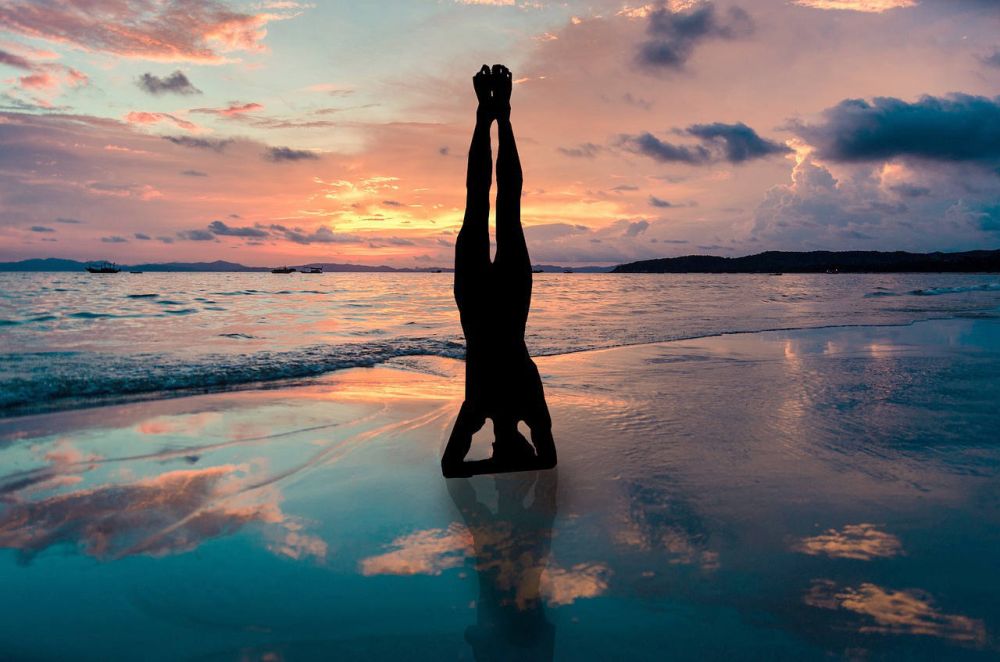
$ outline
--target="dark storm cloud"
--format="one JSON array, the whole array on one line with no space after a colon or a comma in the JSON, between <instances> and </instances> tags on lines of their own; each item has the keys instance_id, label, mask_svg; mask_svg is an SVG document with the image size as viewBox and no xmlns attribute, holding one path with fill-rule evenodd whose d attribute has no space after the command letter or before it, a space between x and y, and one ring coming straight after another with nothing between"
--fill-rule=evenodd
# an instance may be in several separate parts
<instances>
[{"instance_id":1,"label":"dark storm cloud","mask_svg":"<svg viewBox=\"0 0 1000 662\"><path fill-rule=\"evenodd\" d=\"M168 76L164 77L160 77L150 73L144 73L137 79L136 83L139 88L153 95L159 95L167 93L172 93L185 95L200 94L200 90L194 86L182 71L177 70Z\"/></svg>"},{"instance_id":2,"label":"dark storm cloud","mask_svg":"<svg viewBox=\"0 0 1000 662\"><path fill-rule=\"evenodd\" d=\"M315 243L349 243L359 241L359 238L353 235L341 233L336 233L324 226L310 233L305 231L301 228L289 228L283 225L277 224L273 224L268 227L278 233L283 238L292 242L305 245Z\"/></svg>"},{"instance_id":3,"label":"dark storm cloud","mask_svg":"<svg viewBox=\"0 0 1000 662\"><path fill-rule=\"evenodd\" d=\"M1000 158L1000 97L992 98L954 93L946 97L924 96L912 103L890 97L877 97L870 103L862 99L848 99L823 112L823 123L793 126L793 130L816 148L820 158L843 162L881 161L899 157L908 157L947 162L994 162Z\"/></svg>"},{"instance_id":4,"label":"dark storm cloud","mask_svg":"<svg viewBox=\"0 0 1000 662\"><path fill-rule=\"evenodd\" d=\"M270 147L264 154L264 159L274 162L294 162L304 160L315 160L319 158L317 154L313 152L305 150L298 150L286 147Z\"/></svg>"},{"instance_id":5,"label":"dark storm cloud","mask_svg":"<svg viewBox=\"0 0 1000 662\"><path fill-rule=\"evenodd\" d=\"M111 236L101 237L101 242L106 243L127 243L128 241L125 237L117 236Z\"/></svg>"},{"instance_id":6,"label":"dark storm cloud","mask_svg":"<svg viewBox=\"0 0 1000 662\"><path fill-rule=\"evenodd\" d=\"M143 233L136 232L138 233L134 233L134 238L138 240L146 241L151 240L150 236Z\"/></svg>"},{"instance_id":7,"label":"dark storm cloud","mask_svg":"<svg viewBox=\"0 0 1000 662\"><path fill-rule=\"evenodd\" d=\"M929 188L907 183L901 183L899 184L889 186L889 189L904 197L913 198L930 195L931 191Z\"/></svg>"},{"instance_id":8,"label":"dark storm cloud","mask_svg":"<svg viewBox=\"0 0 1000 662\"><path fill-rule=\"evenodd\" d=\"M49 227L36 225L31 227L30 231L38 233L51 233L55 232L55 229Z\"/></svg>"},{"instance_id":9,"label":"dark storm cloud","mask_svg":"<svg viewBox=\"0 0 1000 662\"><path fill-rule=\"evenodd\" d=\"M740 7L731 7L722 15L711 2L704 2L683 11L674 12L665 7L661 7L650 13L647 28L648 40L640 44L637 59L639 66L648 69L680 69L688 60L699 43L712 38L733 39L751 35L754 29L752 18Z\"/></svg>"},{"instance_id":10,"label":"dark storm cloud","mask_svg":"<svg viewBox=\"0 0 1000 662\"><path fill-rule=\"evenodd\" d=\"M667 208L677 206L672 203L666 200L657 197L653 195L649 195L649 204L654 207L663 208Z\"/></svg>"},{"instance_id":11,"label":"dark storm cloud","mask_svg":"<svg viewBox=\"0 0 1000 662\"><path fill-rule=\"evenodd\" d=\"M182 231L177 233L178 237L191 241L207 241L214 240L216 237L211 231L197 229L195 230Z\"/></svg>"},{"instance_id":12,"label":"dark storm cloud","mask_svg":"<svg viewBox=\"0 0 1000 662\"><path fill-rule=\"evenodd\" d=\"M713 123L693 125L681 132L699 139L700 144L690 145L677 145L660 139L648 132L635 135L624 135L619 137L619 144L627 150L647 156L661 162L675 162L701 165L724 161L736 164L777 154L789 153L790 149L784 145L761 137L750 127L742 123L729 124Z\"/></svg>"},{"instance_id":13,"label":"dark storm cloud","mask_svg":"<svg viewBox=\"0 0 1000 662\"><path fill-rule=\"evenodd\" d=\"M208 231L215 235L239 237L268 237L269 233L263 229L255 227L238 227L230 226L219 220L214 220L208 226Z\"/></svg>"},{"instance_id":14,"label":"dark storm cloud","mask_svg":"<svg viewBox=\"0 0 1000 662\"><path fill-rule=\"evenodd\" d=\"M622 146L629 150L649 157L661 162L679 162L693 164L701 164L712 161L712 156L708 150L701 146L678 146L661 140L647 131L635 136L622 136L621 141Z\"/></svg>"},{"instance_id":15,"label":"dark storm cloud","mask_svg":"<svg viewBox=\"0 0 1000 662\"><path fill-rule=\"evenodd\" d=\"M693 125L687 129L688 133L705 141L721 146L726 160L732 163L741 163L746 161L771 155L787 153L791 151L787 146L760 137L753 129L742 123L731 124L713 123Z\"/></svg>"},{"instance_id":16,"label":"dark storm cloud","mask_svg":"<svg viewBox=\"0 0 1000 662\"><path fill-rule=\"evenodd\" d=\"M166 140L180 146L202 149L211 149L220 153L232 140L227 139L218 140L203 138L198 138L187 136L161 136Z\"/></svg>"}]
</instances>

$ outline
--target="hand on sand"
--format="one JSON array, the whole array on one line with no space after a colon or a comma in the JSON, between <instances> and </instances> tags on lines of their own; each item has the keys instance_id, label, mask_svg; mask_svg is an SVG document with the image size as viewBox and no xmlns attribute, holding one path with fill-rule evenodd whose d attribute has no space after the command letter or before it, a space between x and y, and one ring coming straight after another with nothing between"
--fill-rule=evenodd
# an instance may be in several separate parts
<instances>
[{"instance_id":1,"label":"hand on sand","mask_svg":"<svg viewBox=\"0 0 1000 662\"><path fill-rule=\"evenodd\" d=\"M509 69L503 65L499 64L495 64L492 69L493 98L492 99L494 110L498 119L509 120L510 112L510 101L512 90L512 75Z\"/></svg>"}]
</instances>

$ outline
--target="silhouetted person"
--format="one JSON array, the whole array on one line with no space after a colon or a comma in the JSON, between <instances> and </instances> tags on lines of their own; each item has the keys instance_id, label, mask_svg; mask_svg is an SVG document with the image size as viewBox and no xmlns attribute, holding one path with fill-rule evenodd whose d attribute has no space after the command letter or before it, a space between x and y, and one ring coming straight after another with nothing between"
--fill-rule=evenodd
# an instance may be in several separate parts
<instances>
[{"instance_id":1,"label":"silhouetted person","mask_svg":"<svg viewBox=\"0 0 1000 662\"><path fill-rule=\"evenodd\" d=\"M546 617L544 600L541 591L541 576L548 563L556 508L557 472L545 471L493 477L497 493L497 508L495 513L477 499L476 492L468 479L448 480L448 489L472 536L475 555L474 562L479 584L476 624L466 628L465 636L477 661L546 661L554 659L555 628ZM529 506L524 503L533 485L535 490Z\"/></svg>"},{"instance_id":2,"label":"silhouetted person","mask_svg":"<svg viewBox=\"0 0 1000 662\"><path fill-rule=\"evenodd\" d=\"M442 470L447 477L489 472L552 468L556 463L556 453L551 432L551 422L538 370L528 353L524 339L532 286L532 270L520 218L522 174L510 119L511 72L503 65L485 66L472 78L479 104L468 160L466 212L456 245L454 292L467 345L465 398L442 459ZM497 250L494 262L490 262L489 217L492 162L490 127L495 119L498 124L496 231ZM487 418L492 419L495 437L491 459L476 462L464 462L474 434L483 427ZM524 420L531 432L531 445L517 429L518 422Z\"/></svg>"}]
</instances>

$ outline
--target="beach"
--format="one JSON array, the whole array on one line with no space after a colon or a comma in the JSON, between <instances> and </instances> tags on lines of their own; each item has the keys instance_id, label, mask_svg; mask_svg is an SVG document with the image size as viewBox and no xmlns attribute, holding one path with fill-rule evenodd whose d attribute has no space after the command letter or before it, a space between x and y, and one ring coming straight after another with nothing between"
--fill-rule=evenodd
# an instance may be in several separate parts
<instances>
[{"instance_id":1,"label":"beach","mask_svg":"<svg viewBox=\"0 0 1000 662\"><path fill-rule=\"evenodd\" d=\"M447 356L404 356L294 382L273 381L243 390L0 418L0 576L6 604L0 626L0 657L14 659L291 660L376 658L473 659L484 650L525 659L718 659L734 655L775 659L993 659L1000 627L995 559L1000 548L999 415L1000 321L988 314L902 324L835 327L718 335L538 357L559 451L557 470L443 480L439 458L462 396L463 363ZM475 437L472 457L487 456L489 426Z\"/></svg>"}]
</instances>

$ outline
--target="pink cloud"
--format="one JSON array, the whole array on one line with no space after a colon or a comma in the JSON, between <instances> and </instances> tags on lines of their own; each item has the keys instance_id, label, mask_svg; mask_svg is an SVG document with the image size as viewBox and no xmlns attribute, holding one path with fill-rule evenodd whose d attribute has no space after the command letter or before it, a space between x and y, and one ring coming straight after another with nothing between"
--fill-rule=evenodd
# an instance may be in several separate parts
<instances>
[{"instance_id":1,"label":"pink cloud","mask_svg":"<svg viewBox=\"0 0 1000 662\"><path fill-rule=\"evenodd\" d=\"M27 72L29 73L16 79L20 87L26 90L55 92L64 87L78 87L86 84L90 81L85 74L73 68L58 64L36 62L21 54L0 49L0 64Z\"/></svg>"},{"instance_id":2,"label":"pink cloud","mask_svg":"<svg viewBox=\"0 0 1000 662\"><path fill-rule=\"evenodd\" d=\"M239 116L245 113L258 111L264 109L264 105L254 102L246 103L230 102L229 106L222 108L201 108L193 109L189 112L195 113L210 114L228 117L234 117Z\"/></svg>"},{"instance_id":3,"label":"pink cloud","mask_svg":"<svg viewBox=\"0 0 1000 662\"><path fill-rule=\"evenodd\" d=\"M284 514L279 507L280 493L274 488L256 489L245 465L223 465L203 469L174 471L124 484L108 484L82 489L37 500L28 500L24 492L12 498L8 508L0 516L0 547L17 549L26 560L48 547L63 544L77 545L85 554L101 559L111 559L134 555L160 556L193 550L206 540L233 534L249 524L263 526L266 536L275 541L269 545L273 552L293 558L315 557L321 560L326 555L326 544L320 539L305 533L299 521ZM58 481L59 485L70 485L74 481Z\"/></svg>"},{"instance_id":4,"label":"pink cloud","mask_svg":"<svg viewBox=\"0 0 1000 662\"><path fill-rule=\"evenodd\" d=\"M216 0L193 3L176 0L155 3L144 0L70 0L58 3L23 0L5 3L0 9L0 22L6 30L27 36L69 45L89 51L102 52L128 57L162 61L190 61L212 63L224 61L223 52L265 50L262 41L266 35L266 26L269 22L294 17L287 9L278 10L285 13L246 13L233 9L226 3Z\"/></svg>"},{"instance_id":5,"label":"pink cloud","mask_svg":"<svg viewBox=\"0 0 1000 662\"><path fill-rule=\"evenodd\" d=\"M53 89L58 86L58 81L54 76L47 72L39 72L18 78L21 87L29 89L39 89L46 90Z\"/></svg>"},{"instance_id":6,"label":"pink cloud","mask_svg":"<svg viewBox=\"0 0 1000 662\"><path fill-rule=\"evenodd\" d=\"M176 126L187 131L196 132L201 128L194 123L167 113L138 111L131 111L124 116L125 121L132 124L148 125L166 121L172 123Z\"/></svg>"}]
</instances>

